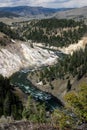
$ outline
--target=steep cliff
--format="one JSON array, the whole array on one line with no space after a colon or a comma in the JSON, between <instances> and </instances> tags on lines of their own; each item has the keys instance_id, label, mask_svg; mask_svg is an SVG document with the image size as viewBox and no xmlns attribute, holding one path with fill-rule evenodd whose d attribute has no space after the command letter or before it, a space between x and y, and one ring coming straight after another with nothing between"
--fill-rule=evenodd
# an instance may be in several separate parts
<instances>
[{"instance_id":1,"label":"steep cliff","mask_svg":"<svg viewBox=\"0 0 87 130\"><path fill-rule=\"evenodd\" d=\"M53 51L50 51L46 49L43 49L39 47L35 46L31 46L31 43L26 43L19 41L13 41L12 39L13 44L11 44L5 47L2 47L0 50L0 74L2 74L4 76L8 77L12 75L14 73L22 68L29 67L35 67L45 65L50 65L54 63L58 57Z\"/></svg>"}]
</instances>

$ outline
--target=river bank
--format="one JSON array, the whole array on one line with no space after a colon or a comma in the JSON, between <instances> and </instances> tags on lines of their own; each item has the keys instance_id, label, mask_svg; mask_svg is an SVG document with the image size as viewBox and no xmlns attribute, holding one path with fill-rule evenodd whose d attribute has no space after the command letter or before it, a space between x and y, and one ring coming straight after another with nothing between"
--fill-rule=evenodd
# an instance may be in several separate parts
<instances>
[{"instance_id":1,"label":"river bank","mask_svg":"<svg viewBox=\"0 0 87 130\"><path fill-rule=\"evenodd\" d=\"M32 82L27 79L28 74L30 70L24 71L22 70L14 74L13 75L10 80L10 83L15 86L18 86L25 94L30 95L37 101L45 103L48 108L48 109L53 110L56 108L59 108L63 106L63 103L61 101L51 94L46 92L39 89L35 86L32 84Z\"/></svg>"}]
</instances>

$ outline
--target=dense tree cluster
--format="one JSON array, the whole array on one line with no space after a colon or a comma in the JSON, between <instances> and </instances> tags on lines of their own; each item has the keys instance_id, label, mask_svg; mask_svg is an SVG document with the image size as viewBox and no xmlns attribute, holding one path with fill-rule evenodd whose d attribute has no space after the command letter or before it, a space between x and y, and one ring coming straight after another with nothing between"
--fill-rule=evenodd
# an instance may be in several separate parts
<instances>
[{"instance_id":1,"label":"dense tree cluster","mask_svg":"<svg viewBox=\"0 0 87 130\"><path fill-rule=\"evenodd\" d=\"M41 123L46 122L46 108L44 104L42 104L35 102L33 98L30 95L27 101L26 106L23 106L22 102L20 101L18 96L16 95L14 91L15 91L14 86L10 85L10 79L4 78L4 77L0 75L0 118L3 114L4 115L6 116L4 117L11 116L15 119L18 120L23 118L36 123L37 121L37 123Z\"/></svg>"},{"instance_id":2,"label":"dense tree cluster","mask_svg":"<svg viewBox=\"0 0 87 130\"><path fill-rule=\"evenodd\" d=\"M14 94L14 90L13 86L10 85L10 83L9 79L5 78L4 77L0 75L0 116L4 115L7 116L13 116L15 120L16 119L21 119L22 117L21 113L22 113L23 106L21 101L19 100L18 96L16 96L15 92Z\"/></svg>"},{"instance_id":3,"label":"dense tree cluster","mask_svg":"<svg viewBox=\"0 0 87 130\"><path fill-rule=\"evenodd\" d=\"M40 27L43 28L47 28L51 29L56 28L60 28L73 27L81 26L83 23L82 21L80 22L77 21L76 23L73 19L68 20L66 19L58 19L52 18L54 19L43 19L38 21L35 25Z\"/></svg>"},{"instance_id":4,"label":"dense tree cluster","mask_svg":"<svg viewBox=\"0 0 87 130\"><path fill-rule=\"evenodd\" d=\"M5 24L2 22L0 22L0 32L4 33L5 34L11 38L16 39L21 39L17 31L14 30L10 28L10 26Z\"/></svg>"}]
</instances>

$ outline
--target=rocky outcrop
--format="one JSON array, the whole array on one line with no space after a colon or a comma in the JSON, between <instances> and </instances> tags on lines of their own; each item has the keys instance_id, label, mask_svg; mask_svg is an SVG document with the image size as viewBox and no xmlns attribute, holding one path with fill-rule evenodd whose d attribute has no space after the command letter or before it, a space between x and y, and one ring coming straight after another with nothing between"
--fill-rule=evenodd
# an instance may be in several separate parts
<instances>
[{"instance_id":1,"label":"rocky outcrop","mask_svg":"<svg viewBox=\"0 0 87 130\"><path fill-rule=\"evenodd\" d=\"M77 42L79 43L76 43L72 44L67 47L59 48L60 51L66 54L71 54L72 56L73 52L74 52L81 49L84 49L87 44L87 37L83 37L82 39Z\"/></svg>"},{"instance_id":2,"label":"rocky outcrop","mask_svg":"<svg viewBox=\"0 0 87 130\"><path fill-rule=\"evenodd\" d=\"M56 59L59 57L52 51L50 51L46 49L43 49L39 47L35 46L31 46L31 43L26 43L19 41L13 41L12 40L13 44L11 44L5 47L0 49L0 75L1 73L4 77L8 77L10 76L14 73L22 68L30 67L34 67L34 68L38 66L46 65L50 65L56 62Z\"/></svg>"}]
</instances>

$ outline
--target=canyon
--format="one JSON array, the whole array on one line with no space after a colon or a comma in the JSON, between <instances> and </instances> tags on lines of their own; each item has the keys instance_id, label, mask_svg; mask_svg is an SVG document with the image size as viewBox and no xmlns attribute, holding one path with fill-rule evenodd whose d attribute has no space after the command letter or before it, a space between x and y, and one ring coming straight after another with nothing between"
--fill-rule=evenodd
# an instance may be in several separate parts
<instances>
[{"instance_id":1,"label":"canyon","mask_svg":"<svg viewBox=\"0 0 87 130\"><path fill-rule=\"evenodd\" d=\"M87 38L85 37L82 38L82 39L77 42L79 43L72 44L67 47L65 47L59 48L61 47L55 48L57 47L44 48L42 44L41 46L41 43L37 44L38 43L33 43L32 41L24 42L23 41L11 40L12 44L10 44L5 47L1 47L0 50L0 75L1 73L4 77L8 77L10 76L14 73L18 71L23 68L35 68L43 66L47 66L52 65L56 63L58 58L59 58L58 54L57 53L70 54L73 54L73 52L80 49L85 47L87 43ZM58 52L56 53L54 52Z\"/></svg>"}]
</instances>

